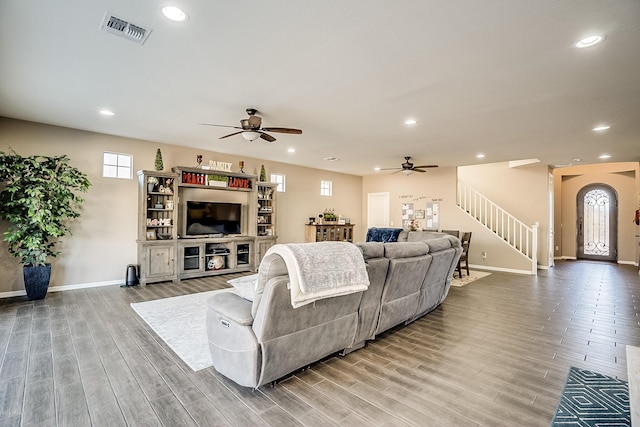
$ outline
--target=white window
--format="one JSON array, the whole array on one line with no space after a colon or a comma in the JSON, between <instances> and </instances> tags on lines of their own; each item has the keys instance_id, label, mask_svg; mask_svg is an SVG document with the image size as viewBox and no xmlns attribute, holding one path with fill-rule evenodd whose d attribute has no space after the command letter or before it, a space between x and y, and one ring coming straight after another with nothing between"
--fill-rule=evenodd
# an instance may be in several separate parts
<instances>
[{"instance_id":1,"label":"white window","mask_svg":"<svg viewBox=\"0 0 640 427\"><path fill-rule=\"evenodd\" d=\"M320 185L320 195L323 196L332 196L332 181L321 180Z\"/></svg>"},{"instance_id":2,"label":"white window","mask_svg":"<svg viewBox=\"0 0 640 427\"><path fill-rule=\"evenodd\" d=\"M103 177L112 178L132 179L132 170L133 162L132 155L108 152L104 152L103 159Z\"/></svg>"},{"instance_id":3,"label":"white window","mask_svg":"<svg viewBox=\"0 0 640 427\"><path fill-rule=\"evenodd\" d=\"M285 176L284 174L280 174L272 173L270 176L270 182L272 183L276 183L278 184L276 190L278 192L285 192L286 190L286 184L285 186L286 181Z\"/></svg>"}]
</instances>

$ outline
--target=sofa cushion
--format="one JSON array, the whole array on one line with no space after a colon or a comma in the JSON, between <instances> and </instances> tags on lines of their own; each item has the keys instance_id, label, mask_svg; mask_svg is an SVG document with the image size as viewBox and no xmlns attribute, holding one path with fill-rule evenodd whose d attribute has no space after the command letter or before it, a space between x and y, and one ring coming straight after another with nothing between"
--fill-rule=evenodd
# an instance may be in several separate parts
<instances>
[{"instance_id":1,"label":"sofa cushion","mask_svg":"<svg viewBox=\"0 0 640 427\"><path fill-rule=\"evenodd\" d=\"M260 264L258 272L258 277L255 288L255 294L252 307L252 315L255 317L256 312L260 303L266 284L270 279L279 276L288 275L288 271L284 260L278 255L271 255L269 256L265 256Z\"/></svg>"},{"instance_id":2,"label":"sofa cushion","mask_svg":"<svg viewBox=\"0 0 640 427\"><path fill-rule=\"evenodd\" d=\"M426 231L422 230L420 231L412 231L408 232L407 239L408 242L423 242L428 241L446 236L446 234L432 231Z\"/></svg>"},{"instance_id":3,"label":"sofa cushion","mask_svg":"<svg viewBox=\"0 0 640 427\"><path fill-rule=\"evenodd\" d=\"M425 242L429 247L429 252L432 253L444 250L451 248L452 244L451 240L446 236L444 236L439 238L431 239Z\"/></svg>"},{"instance_id":4,"label":"sofa cushion","mask_svg":"<svg viewBox=\"0 0 640 427\"><path fill-rule=\"evenodd\" d=\"M365 243L356 243L356 246L361 250L363 254L363 258L366 260L374 258L382 258L384 255L384 247L383 243L379 242L367 242Z\"/></svg>"},{"instance_id":5,"label":"sofa cushion","mask_svg":"<svg viewBox=\"0 0 640 427\"><path fill-rule=\"evenodd\" d=\"M453 273L453 269L457 263L456 248L449 248L431 252L432 261L425 277L421 291L420 303L416 314L416 318L421 316L432 310L438 306L442 300L449 278Z\"/></svg>"},{"instance_id":6,"label":"sofa cushion","mask_svg":"<svg viewBox=\"0 0 640 427\"><path fill-rule=\"evenodd\" d=\"M370 282L369 288L363 294L359 309L358 328L355 341L356 347L363 344L365 340L372 340L375 336L375 330L380 309L381 297L383 291L389 265L389 259L384 257L384 244L378 242L356 243L363 252L364 257Z\"/></svg>"},{"instance_id":7,"label":"sofa cushion","mask_svg":"<svg viewBox=\"0 0 640 427\"><path fill-rule=\"evenodd\" d=\"M384 246L385 252L384 256L390 259L414 257L425 255L429 252L429 247L423 242L396 242L394 243L385 243Z\"/></svg>"},{"instance_id":8,"label":"sofa cushion","mask_svg":"<svg viewBox=\"0 0 640 427\"><path fill-rule=\"evenodd\" d=\"M425 243L418 242L385 243L385 253L389 259L389 267L382 295L380 313L376 333L376 335L398 324L412 319L419 307L420 291L432 257L427 254L428 248Z\"/></svg>"}]
</instances>

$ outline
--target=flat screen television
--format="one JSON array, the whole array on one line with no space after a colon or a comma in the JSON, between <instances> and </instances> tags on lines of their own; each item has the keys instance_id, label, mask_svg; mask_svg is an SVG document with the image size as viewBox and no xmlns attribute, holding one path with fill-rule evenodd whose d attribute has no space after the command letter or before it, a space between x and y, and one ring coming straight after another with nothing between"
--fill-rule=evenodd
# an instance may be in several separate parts
<instances>
[{"instance_id":1,"label":"flat screen television","mask_svg":"<svg viewBox=\"0 0 640 427\"><path fill-rule=\"evenodd\" d=\"M199 236L217 234L241 234L242 205L238 203L216 202L186 201L185 224L185 236Z\"/></svg>"}]
</instances>

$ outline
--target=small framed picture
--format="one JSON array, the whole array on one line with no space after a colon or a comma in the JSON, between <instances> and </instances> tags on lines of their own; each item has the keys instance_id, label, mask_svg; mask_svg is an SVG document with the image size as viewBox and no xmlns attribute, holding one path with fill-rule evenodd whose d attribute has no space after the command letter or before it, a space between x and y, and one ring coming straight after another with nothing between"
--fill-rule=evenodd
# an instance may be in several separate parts
<instances>
[{"instance_id":1,"label":"small framed picture","mask_svg":"<svg viewBox=\"0 0 640 427\"><path fill-rule=\"evenodd\" d=\"M416 210L415 213L415 219L425 219L425 211L423 210Z\"/></svg>"},{"instance_id":2,"label":"small framed picture","mask_svg":"<svg viewBox=\"0 0 640 427\"><path fill-rule=\"evenodd\" d=\"M156 230L148 230L146 233L147 240L156 240Z\"/></svg>"}]
</instances>

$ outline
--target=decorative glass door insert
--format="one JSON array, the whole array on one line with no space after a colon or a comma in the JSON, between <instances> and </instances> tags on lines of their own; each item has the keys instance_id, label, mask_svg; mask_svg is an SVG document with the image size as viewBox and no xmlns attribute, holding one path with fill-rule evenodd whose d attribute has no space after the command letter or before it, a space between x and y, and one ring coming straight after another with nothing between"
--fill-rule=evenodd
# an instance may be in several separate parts
<instances>
[{"instance_id":1,"label":"decorative glass door insert","mask_svg":"<svg viewBox=\"0 0 640 427\"><path fill-rule=\"evenodd\" d=\"M578 239L577 246L578 250L577 257L581 258L601 260L617 260L616 246L617 224L617 199L615 191L610 187L603 184L585 186L578 194Z\"/></svg>"}]
</instances>

